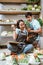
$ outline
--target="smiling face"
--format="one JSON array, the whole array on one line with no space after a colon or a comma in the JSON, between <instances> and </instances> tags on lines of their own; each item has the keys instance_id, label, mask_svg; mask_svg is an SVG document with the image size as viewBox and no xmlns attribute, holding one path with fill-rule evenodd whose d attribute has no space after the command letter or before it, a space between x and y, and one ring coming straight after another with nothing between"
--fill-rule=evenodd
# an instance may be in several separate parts
<instances>
[{"instance_id":1,"label":"smiling face","mask_svg":"<svg viewBox=\"0 0 43 65\"><path fill-rule=\"evenodd\" d=\"M19 26L21 30L22 28L22 31L25 27L25 26L24 22L20 21Z\"/></svg>"}]
</instances>

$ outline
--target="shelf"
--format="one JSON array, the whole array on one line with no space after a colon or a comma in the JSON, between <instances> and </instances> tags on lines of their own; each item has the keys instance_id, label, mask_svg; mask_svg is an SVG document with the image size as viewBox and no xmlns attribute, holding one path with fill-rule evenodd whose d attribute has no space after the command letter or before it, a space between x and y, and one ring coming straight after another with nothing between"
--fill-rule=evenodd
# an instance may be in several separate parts
<instances>
[{"instance_id":1,"label":"shelf","mask_svg":"<svg viewBox=\"0 0 43 65\"><path fill-rule=\"evenodd\" d=\"M0 36L0 38L9 38L14 36Z\"/></svg>"},{"instance_id":2,"label":"shelf","mask_svg":"<svg viewBox=\"0 0 43 65\"><path fill-rule=\"evenodd\" d=\"M31 12L33 14L39 14L41 12L39 11L14 11L10 10L12 11L0 11L0 14L9 15L15 15L26 14L27 12Z\"/></svg>"},{"instance_id":3,"label":"shelf","mask_svg":"<svg viewBox=\"0 0 43 65\"><path fill-rule=\"evenodd\" d=\"M0 26L6 26L9 25L7 26L12 25L16 25L18 23L0 23Z\"/></svg>"},{"instance_id":4,"label":"shelf","mask_svg":"<svg viewBox=\"0 0 43 65\"><path fill-rule=\"evenodd\" d=\"M21 4L27 4L25 3L30 4L38 4L39 2L40 1L34 2L29 2L26 0L1 0L0 3L2 3L7 4L5 3L10 4L16 3Z\"/></svg>"}]
</instances>

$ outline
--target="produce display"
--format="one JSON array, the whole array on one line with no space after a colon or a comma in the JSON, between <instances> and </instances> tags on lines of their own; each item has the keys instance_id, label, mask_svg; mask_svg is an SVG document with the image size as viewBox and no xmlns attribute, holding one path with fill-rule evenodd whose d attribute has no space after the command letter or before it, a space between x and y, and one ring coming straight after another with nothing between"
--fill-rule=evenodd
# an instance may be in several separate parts
<instances>
[{"instance_id":1,"label":"produce display","mask_svg":"<svg viewBox=\"0 0 43 65\"><path fill-rule=\"evenodd\" d=\"M41 54L43 54L43 50L41 50L38 48L36 49L34 49L34 53Z\"/></svg>"},{"instance_id":2,"label":"produce display","mask_svg":"<svg viewBox=\"0 0 43 65\"><path fill-rule=\"evenodd\" d=\"M19 63L24 64L29 64L29 56L28 58L26 54L24 57L25 58L19 59L18 57L18 63L21 64Z\"/></svg>"},{"instance_id":3,"label":"produce display","mask_svg":"<svg viewBox=\"0 0 43 65\"><path fill-rule=\"evenodd\" d=\"M7 35L8 36L13 36L13 32L9 31Z\"/></svg>"},{"instance_id":4,"label":"produce display","mask_svg":"<svg viewBox=\"0 0 43 65\"><path fill-rule=\"evenodd\" d=\"M28 64L28 60L25 54L20 54L22 55L18 55L18 64Z\"/></svg>"},{"instance_id":5,"label":"produce display","mask_svg":"<svg viewBox=\"0 0 43 65\"><path fill-rule=\"evenodd\" d=\"M32 5L26 5L28 6L21 9L22 10L33 11L40 11L41 10L41 6L36 4L34 6Z\"/></svg>"},{"instance_id":6,"label":"produce display","mask_svg":"<svg viewBox=\"0 0 43 65\"><path fill-rule=\"evenodd\" d=\"M37 4L31 5L33 4L23 4L18 6L20 6L20 9L19 7L17 8L13 8L13 7L0 9L0 11L17 11L18 12L22 10L29 11L40 11L41 10L41 6ZM36 0L36 1L37 1L38 0ZM25 6L22 6L23 5Z\"/></svg>"},{"instance_id":7,"label":"produce display","mask_svg":"<svg viewBox=\"0 0 43 65\"><path fill-rule=\"evenodd\" d=\"M9 55L7 56L5 52L4 54L4 52L0 54L0 59L1 61L5 59L6 63L6 65L19 65L17 64L22 65L29 65L30 64L35 65L39 65L43 60L43 58L42 59L38 56L42 56L43 57L43 50L40 50L41 51L39 52L36 52L36 50L38 51L39 51L39 50L40 49L36 49L35 50L35 51L32 52L34 53L22 54L16 55L12 54L14 55Z\"/></svg>"},{"instance_id":8,"label":"produce display","mask_svg":"<svg viewBox=\"0 0 43 65\"><path fill-rule=\"evenodd\" d=\"M0 60L5 60L6 58L6 53L2 52L4 53L0 53Z\"/></svg>"},{"instance_id":9,"label":"produce display","mask_svg":"<svg viewBox=\"0 0 43 65\"><path fill-rule=\"evenodd\" d=\"M38 20L41 26L43 26L43 20L39 18L38 19Z\"/></svg>"},{"instance_id":10,"label":"produce display","mask_svg":"<svg viewBox=\"0 0 43 65\"><path fill-rule=\"evenodd\" d=\"M15 22L17 20L12 19L9 19L5 20L0 20L0 22Z\"/></svg>"},{"instance_id":11,"label":"produce display","mask_svg":"<svg viewBox=\"0 0 43 65\"><path fill-rule=\"evenodd\" d=\"M40 59L43 58L43 54L38 53L38 56Z\"/></svg>"},{"instance_id":12,"label":"produce display","mask_svg":"<svg viewBox=\"0 0 43 65\"><path fill-rule=\"evenodd\" d=\"M7 9L8 11L11 10L16 10L16 8L11 8Z\"/></svg>"},{"instance_id":13,"label":"produce display","mask_svg":"<svg viewBox=\"0 0 43 65\"><path fill-rule=\"evenodd\" d=\"M15 63L13 64L14 65L14 64L19 64L20 65L38 64L39 65L40 64L40 59L34 54L29 55L29 54L20 54L20 55L18 55L18 57L17 56L15 57L15 55L11 55L11 56L6 57L6 61L9 64ZM18 59L17 59L18 58Z\"/></svg>"},{"instance_id":14,"label":"produce display","mask_svg":"<svg viewBox=\"0 0 43 65\"><path fill-rule=\"evenodd\" d=\"M17 9L15 8L6 8L8 9L4 8L2 9L0 9L0 11L15 11Z\"/></svg>"},{"instance_id":15,"label":"produce display","mask_svg":"<svg viewBox=\"0 0 43 65\"><path fill-rule=\"evenodd\" d=\"M1 36L6 36L7 35L7 31L3 31L1 34Z\"/></svg>"},{"instance_id":16,"label":"produce display","mask_svg":"<svg viewBox=\"0 0 43 65\"><path fill-rule=\"evenodd\" d=\"M39 49L35 49L34 52L34 53L38 54L37 55L39 59L40 57L41 65L43 65L43 50L41 50L38 48Z\"/></svg>"},{"instance_id":17,"label":"produce display","mask_svg":"<svg viewBox=\"0 0 43 65\"><path fill-rule=\"evenodd\" d=\"M40 60L36 54L34 54L30 56L29 63L32 64L37 63L35 62L40 62ZM34 61L33 62L33 60L34 60Z\"/></svg>"},{"instance_id":18,"label":"produce display","mask_svg":"<svg viewBox=\"0 0 43 65\"><path fill-rule=\"evenodd\" d=\"M0 20L0 24L17 24L17 20L12 19L9 19L5 20Z\"/></svg>"},{"instance_id":19,"label":"produce display","mask_svg":"<svg viewBox=\"0 0 43 65\"><path fill-rule=\"evenodd\" d=\"M6 57L6 65L17 65L17 61L13 55Z\"/></svg>"},{"instance_id":20,"label":"produce display","mask_svg":"<svg viewBox=\"0 0 43 65\"><path fill-rule=\"evenodd\" d=\"M43 50L35 50L35 53L37 53L37 55L39 58L43 58Z\"/></svg>"},{"instance_id":21,"label":"produce display","mask_svg":"<svg viewBox=\"0 0 43 65\"><path fill-rule=\"evenodd\" d=\"M6 32L8 31L3 31L1 34L1 36L13 36L13 32L12 31Z\"/></svg>"}]
</instances>

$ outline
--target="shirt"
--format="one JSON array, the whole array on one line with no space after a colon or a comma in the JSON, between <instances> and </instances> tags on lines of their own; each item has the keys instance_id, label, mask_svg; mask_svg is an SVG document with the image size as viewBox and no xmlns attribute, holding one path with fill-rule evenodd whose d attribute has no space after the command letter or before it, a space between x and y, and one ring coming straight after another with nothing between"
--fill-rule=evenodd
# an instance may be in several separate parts
<instances>
[{"instance_id":1,"label":"shirt","mask_svg":"<svg viewBox=\"0 0 43 65\"><path fill-rule=\"evenodd\" d=\"M34 30L37 30L41 27L39 22L35 19L32 19L32 21L28 23L29 25L27 26ZM40 36L38 35L37 39L35 40L39 41ZM26 26L27 24L27 22L25 22Z\"/></svg>"},{"instance_id":2,"label":"shirt","mask_svg":"<svg viewBox=\"0 0 43 65\"><path fill-rule=\"evenodd\" d=\"M41 27L39 23L36 19L31 19L33 20L29 23L31 28L34 28L32 29L37 30Z\"/></svg>"},{"instance_id":3,"label":"shirt","mask_svg":"<svg viewBox=\"0 0 43 65\"><path fill-rule=\"evenodd\" d=\"M16 28L16 34L19 34L20 31L21 33L21 29ZM28 33L26 29L25 28L22 32L24 32L24 34L28 35Z\"/></svg>"},{"instance_id":4,"label":"shirt","mask_svg":"<svg viewBox=\"0 0 43 65\"><path fill-rule=\"evenodd\" d=\"M36 19L32 19L32 21L30 23L30 28L35 29L33 30L37 30L42 27L40 25L39 23ZM36 40L39 41L40 37L40 36L39 34Z\"/></svg>"}]
</instances>

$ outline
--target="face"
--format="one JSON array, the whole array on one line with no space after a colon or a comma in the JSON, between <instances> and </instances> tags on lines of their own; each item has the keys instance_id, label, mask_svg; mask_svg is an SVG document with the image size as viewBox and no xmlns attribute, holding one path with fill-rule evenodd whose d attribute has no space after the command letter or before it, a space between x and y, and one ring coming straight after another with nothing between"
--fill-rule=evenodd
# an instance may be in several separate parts
<instances>
[{"instance_id":1,"label":"face","mask_svg":"<svg viewBox=\"0 0 43 65\"><path fill-rule=\"evenodd\" d=\"M27 19L30 23L32 19L32 16L27 16Z\"/></svg>"},{"instance_id":2,"label":"face","mask_svg":"<svg viewBox=\"0 0 43 65\"><path fill-rule=\"evenodd\" d=\"M19 24L20 29L22 29L22 31L25 27L24 21L23 23L22 20Z\"/></svg>"}]
</instances>

